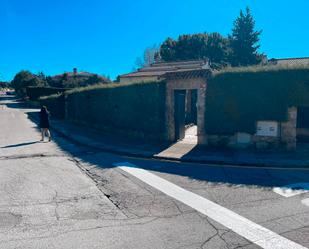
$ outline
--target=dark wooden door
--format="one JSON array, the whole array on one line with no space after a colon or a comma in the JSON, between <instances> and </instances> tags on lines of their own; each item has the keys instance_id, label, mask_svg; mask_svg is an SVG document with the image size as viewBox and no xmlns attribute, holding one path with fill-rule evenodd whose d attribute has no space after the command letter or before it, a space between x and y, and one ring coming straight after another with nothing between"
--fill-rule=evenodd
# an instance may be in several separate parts
<instances>
[{"instance_id":1,"label":"dark wooden door","mask_svg":"<svg viewBox=\"0 0 309 249\"><path fill-rule=\"evenodd\" d=\"M174 111L175 127L175 141L183 139L185 136L185 105L186 91L184 90L175 90L174 95L175 96L174 101L174 107L175 113Z\"/></svg>"},{"instance_id":2,"label":"dark wooden door","mask_svg":"<svg viewBox=\"0 0 309 249\"><path fill-rule=\"evenodd\" d=\"M198 90L194 89L193 91L192 89L191 102L191 110L192 124L193 122L196 126L197 124L197 104L198 94Z\"/></svg>"},{"instance_id":3,"label":"dark wooden door","mask_svg":"<svg viewBox=\"0 0 309 249\"><path fill-rule=\"evenodd\" d=\"M308 143L309 141L309 107L298 107L297 120L297 141L300 142L304 142Z\"/></svg>"}]
</instances>

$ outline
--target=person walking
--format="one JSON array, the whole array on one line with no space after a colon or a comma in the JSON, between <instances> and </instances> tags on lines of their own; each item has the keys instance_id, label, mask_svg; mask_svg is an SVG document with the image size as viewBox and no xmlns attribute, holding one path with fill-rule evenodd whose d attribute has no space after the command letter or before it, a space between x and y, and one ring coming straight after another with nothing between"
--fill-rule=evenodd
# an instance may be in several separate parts
<instances>
[{"instance_id":1,"label":"person walking","mask_svg":"<svg viewBox=\"0 0 309 249\"><path fill-rule=\"evenodd\" d=\"M40 116L40 125L42 138L41 141L45 141L44 140L45 135L47 135L50 143L51 139L51 135L49 129L50 124L49 123L49 113L45 105L41 107Z\"/></svg>"}]
</instances>

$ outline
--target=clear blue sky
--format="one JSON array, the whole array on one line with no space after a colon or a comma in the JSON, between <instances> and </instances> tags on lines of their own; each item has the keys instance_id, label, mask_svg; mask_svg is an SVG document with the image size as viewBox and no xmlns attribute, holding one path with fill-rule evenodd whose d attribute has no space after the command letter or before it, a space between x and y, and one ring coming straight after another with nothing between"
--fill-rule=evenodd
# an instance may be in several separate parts
<instances>
[{"instance_id":1,"label":"clear blue sky","mask_svg":"<svg viewBox=\"0 0 309 249\"><path fill-rule=\"evenodd\" d=\"M263 29L260 52L265 52L269 58L276 57L298 57L309 56L309 23L308 18L309 0L220 0L216 1L208 0L104 0L0 0L0 80L10 80L19 70L28 69L35 73L42 71L48 75L71 71L73 67L83 70L111 76L113 78L120 74L131 71L137 57L142 55L144 49L149 46L160 43L168 37L177 38L179 34L202 32L211 32L216 31L226 35L231 31L233 21L239 14L239 10L249 6L256 20L257 29Z\"/></svg>"}]
</instances>

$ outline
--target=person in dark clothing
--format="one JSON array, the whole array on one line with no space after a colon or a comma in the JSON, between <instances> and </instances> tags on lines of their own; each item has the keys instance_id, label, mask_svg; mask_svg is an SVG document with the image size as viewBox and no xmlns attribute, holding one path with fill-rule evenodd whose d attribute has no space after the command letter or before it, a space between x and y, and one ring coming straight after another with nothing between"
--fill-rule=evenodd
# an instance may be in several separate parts
<instances>
[{"instance_id":1,"label":"person in dark clothing","mask_svg":"<svg viewBox=\"0 0 309 249\"><path fill-rule=\"evenodd\" d=\"M47 106L42 106L40 113L40 125L42 138L41 141L44 141L44 136L47 135L49 139L50 142L51 140L51 135L49 129L49 113L46 107Z\"/></svg>"}]
</instances>

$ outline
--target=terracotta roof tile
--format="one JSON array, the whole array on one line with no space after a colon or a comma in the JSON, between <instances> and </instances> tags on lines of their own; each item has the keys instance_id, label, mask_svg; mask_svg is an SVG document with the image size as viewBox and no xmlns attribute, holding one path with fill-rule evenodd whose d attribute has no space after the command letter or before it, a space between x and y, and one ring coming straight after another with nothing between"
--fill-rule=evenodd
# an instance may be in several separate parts
<instances>
[{"instance_id":1,"label":"terracotta roof tile","mask_svg":"<svg viewBox=\"0 0 309 249\"><path fill-rule=\"evenodd\" d=\"M135 72L130 73L126 74L120 75L121 78L138 77L149 77L153 76L155 77L164 75L165 73L172 72L186 71L199 70L205 68L207 68L208 64L207 61L202 60L199 60L195 61L188 61L172 62L168 62L151 64L151 65L140 69Z\"/></svg>"}]
</instances>

